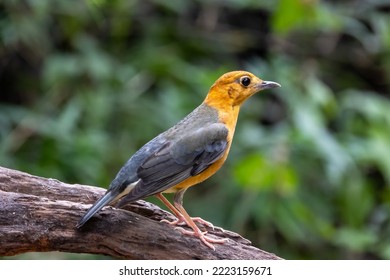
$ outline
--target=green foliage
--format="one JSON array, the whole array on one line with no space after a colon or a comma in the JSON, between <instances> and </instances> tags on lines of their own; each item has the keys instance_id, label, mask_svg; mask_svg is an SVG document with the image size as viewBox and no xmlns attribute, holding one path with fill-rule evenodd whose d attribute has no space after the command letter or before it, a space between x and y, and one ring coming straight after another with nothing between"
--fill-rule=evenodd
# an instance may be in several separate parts
<instances>
[{"instance_id":1,"label":"green foliage","mask_svg":"<svg viewBox=\"0 0 390 280\"><path fill-rule=\"evenodd\" d=\"M178 121L202 101L212 83L224 72L239 69L249 70L263 78L281 83L283 88L265 92L252 98L242 109L229 159L221 171L202 185L189 190L185 198L185 206L191 214L205 218L218 225L239 232L258 246L285 258L308 259L331 259L390 258L390 99L390 26L389 5L380 1L367 1L358 5L353 1L254 1L250 0L208 1L110 1L100 0L78 1L7 1L0 3L0 164L42 176L91 185L107 186L123 163L143 144Z\"/></svg>"}]
</instances>

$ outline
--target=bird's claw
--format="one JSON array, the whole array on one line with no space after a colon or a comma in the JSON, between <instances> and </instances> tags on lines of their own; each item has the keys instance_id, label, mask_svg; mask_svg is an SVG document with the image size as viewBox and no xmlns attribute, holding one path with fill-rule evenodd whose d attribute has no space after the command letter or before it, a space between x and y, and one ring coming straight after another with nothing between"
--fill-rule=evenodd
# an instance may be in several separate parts
<instances>
[{"instance_id":1,"label":"bird's claw","mask_svg":"<svg viewBox=\"0 0 390 280\"><path fill-rule=\"evenodd\" d=\"M215 247L210 243L222 244L229 240L227 239L229 238L217 239L205 236L206 233L207 235L207 231L201 232L203 231L192 231L184 229L180 227L175 227L175 230L177 230L181 232L184 235L194 236L199 238L204 244L215 251Z\"/></svg>"},{"instance_id":2,"label":"bird's claw","mask_svg":"<svg viewBox=\"0 0 390 280\"><path fill-rule=\"evenodd\" d=\"M177 226L186 225L187 223L184 217L181 217L175 220L171 221L170 221L166 219L161 220L160 222L162 222L166 223L170 225ZM191 220L200 224L210 228L214 230L214 225L211 223L202 219L203 218L197 217L192 217Z\"/></svg>"},{"instance_id":3,"label":"bird's claw","mask_svg":"<svg viewBox=\"0 0 390 280\"><path fill-rule=\"evenodd\" d=\"M186 221L185 220L177 219L172 221L166 220L168 219L162 219L164 220L160 220L160 222L163 222L173 226L182 225L186 225Z\"/></svg>"},{"instance_id":4,"label":"bird's claw","mask_svg":"<svg viewBox=\"0 0 390 280\"><path fill-rule=\"evenodd\" d=\"M211 223L202 219L203 218L197 217L193 217L192 219L193 221L203 225L207 227L212 228L214 231L214 225Z\"/></svg>"}]
</instances>

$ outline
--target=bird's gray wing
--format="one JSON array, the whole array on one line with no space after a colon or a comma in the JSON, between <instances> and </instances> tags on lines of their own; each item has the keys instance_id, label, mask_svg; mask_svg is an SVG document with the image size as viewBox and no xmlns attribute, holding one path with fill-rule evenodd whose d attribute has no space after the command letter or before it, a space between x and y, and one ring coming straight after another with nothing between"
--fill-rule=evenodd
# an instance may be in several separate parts
<instances>
[{"instance_id":1,"label":"bird's gray wing","mask_svg":"<svg viewBox=\"0 0 390 280\"><path fill-rule=\"evenodd\" d=\"M220 123L215 123L199 129L191 133L187 133L181 137L176 137L177 140L169 140L158 150L144 160L137 170L137 174L140 181L118 205L119 207L136 200L162 192L178 184L188 178L199 174L206 169L213 163L222 157L227 147L227 141L228 131L225 125Z\"/></svg>"}]
</instances>

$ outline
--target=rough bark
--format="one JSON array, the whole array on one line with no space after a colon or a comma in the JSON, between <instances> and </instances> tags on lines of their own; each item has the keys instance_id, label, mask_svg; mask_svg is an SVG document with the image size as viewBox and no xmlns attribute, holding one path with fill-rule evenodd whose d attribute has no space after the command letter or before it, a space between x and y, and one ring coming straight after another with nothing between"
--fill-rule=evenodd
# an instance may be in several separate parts
<instances>
[{"instance_id":1,"label":"rough bark","mask_svg":"<svg viewBox=\"0 0 390 280\"><path fill-rule=\"evenodd\" d=\"M223 245L216 244L214 251L205 246L196 238L183 235L168 224L159 222L162 219L174 219L171 214L150 203L141 200L126 207L126 210L106 207L99 212L81 229L76 229L75 226L80 217L105 190L101 188L76 184L67 184L54 179L49 179L31 175L18 171L0 167L0 256L10 256L26 252L33 252L62 251L66 252L103 254L122 259L281 259L275 255L253 247L249 241L235 233L217 228L207 230L211 236L230 239Z\"/></svg>"}]
</instances>

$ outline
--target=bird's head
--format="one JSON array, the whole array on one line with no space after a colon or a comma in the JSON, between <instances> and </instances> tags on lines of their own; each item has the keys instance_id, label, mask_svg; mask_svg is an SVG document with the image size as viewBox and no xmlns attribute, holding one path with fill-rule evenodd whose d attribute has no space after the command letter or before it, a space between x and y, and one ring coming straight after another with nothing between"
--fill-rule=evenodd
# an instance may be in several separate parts
<instances>
[{"instance_id":1,"label":"bird's head","mask_svg":"<svg viewBox=\"0 0 390 280\"><path fill-rule=\"evenodd\" d=\"M247 99L254 94L265 89L280 87L280 84L270 81L265 81L257 77L253 74L249 72L243 71L233 71L224 74L213 84L207 96L205 101L207 104L219 107L222 106L240 106Z\"/></svg>"}]
</instances>

